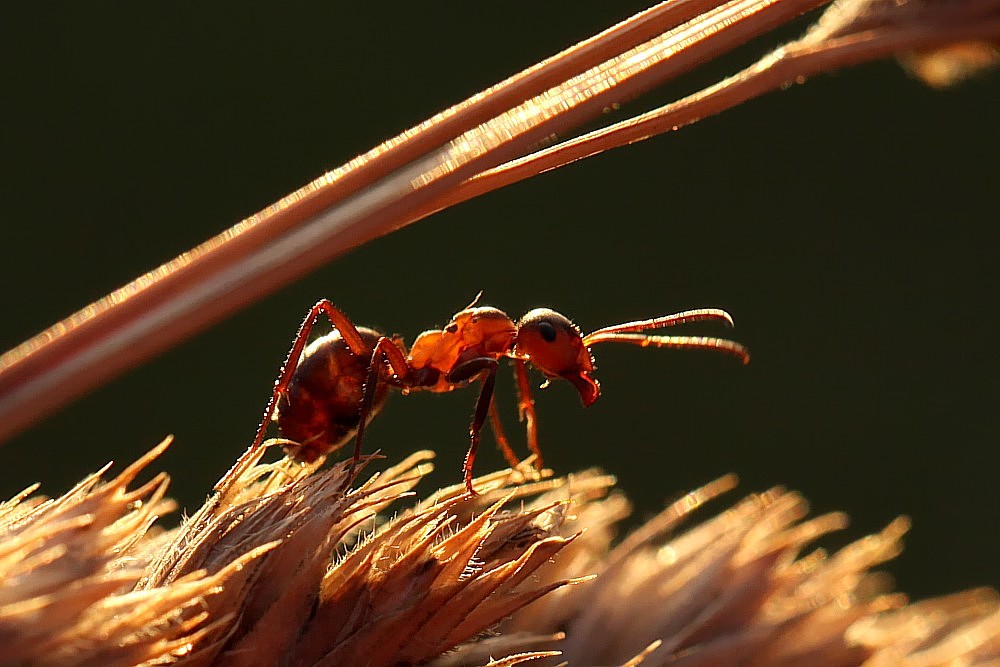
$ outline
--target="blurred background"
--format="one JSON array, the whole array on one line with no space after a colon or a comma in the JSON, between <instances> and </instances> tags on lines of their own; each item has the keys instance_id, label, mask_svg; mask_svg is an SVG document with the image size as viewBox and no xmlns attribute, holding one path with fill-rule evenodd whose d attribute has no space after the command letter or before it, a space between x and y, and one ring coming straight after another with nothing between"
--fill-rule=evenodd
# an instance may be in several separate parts
<instances>
[{"instance_id":1,"label":"blurred background","mask_svg":"<svg viewBox=\"0 0 1000 667\"><path fill-rule=\"evenodd\" d=\"M190 511L251 440L272 382L303 314L319 297L328 296L357 322L414 338L421 330L442 325L482 288L486 301L516 316L541 304L561 310L585 329L701 306L726 307L738 323L731 333L711 325L687 331L732 337L750 346L755 358L746 368L723 356L608 346L595 348L604 396L586 411L570 386L558 385L536 395L545 460L560 474L597 465L617 475L642 520L679 494L729 471L742 477L739 495L781 484L803 491L817 513L845 509L854 523L828 547L876 530L901 513L915 520L906 551L890 568L901 589L920 597L978 585L999 586L998 411L1000 360L993 309L1000 280L997 221L1000 78L995 74L944 92L928 89L889 61L814 79L658 139L601 155L454 208L369 244L93 393L2 446L0 496L7 497L36 480L55 495L109 460L127 463L170 433L178 439L157 467L173 474L173 494ZM35 3L0 26L2 109L1 348L6 349L343 162L489 85L645 7L643 2L459 3L340 3L306 0L286 3ZM365 443L395 461L419 447L439 452L435 483L457 483L475 391L392 398ZM734 72L806 27L808 18L618 112L623 118ZM510 436L524 447L513 404L513 378L503 374L498 389ZM476 469L483 473L503 463L487 438Z\"/></svg>"}]
</instances>

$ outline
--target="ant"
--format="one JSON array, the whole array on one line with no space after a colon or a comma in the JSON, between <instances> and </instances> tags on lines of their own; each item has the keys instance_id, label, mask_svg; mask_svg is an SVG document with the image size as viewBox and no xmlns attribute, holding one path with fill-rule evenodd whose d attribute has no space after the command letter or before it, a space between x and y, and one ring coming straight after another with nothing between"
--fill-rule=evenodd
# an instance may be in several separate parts
<instances>
[{"instance_id":1,"label":"ant","mask_svg":"<svg viewBox=\"0 0 1000 667\"><path fill-rule=\"evenodd\" d=\"M503 432L493 399L496 374L501 358L513 360L519 396L519 413L526 426L528 445L540 470L542 463L537 434L536 415L527 370L529 363L547 378L543 388L556 377L568 380L577 390L585 407L593 404L601 394L590 346L613 341L645 347L715 350L736 356L745 364L749 362L749 350L732 340L704 337L651 335L639 332L698 321L715 320L733 326L732 318L725 310L706 308L609 326L585 335L567 317L547 308L532 309L516 323L497 308L477 306L481 293L466 307L457 313L444 328L425 331L418 336L408 351L400 335L388 337L373 329L355 326L348 317L327 299L320 300L307 313L277 378L252 447L261 446L269 422L273 419L286 439L285 452L301 462L312 463L356 438L351 474L360 460L364 428L383 406L391 386L405 394L418 391L447 392L480 382L481 386L470 429L470 443L462 466L465 488L473 495L472 471L483 426L488 416L499 447L512 467L520 464ZM307 345L308 337L320 315L326 315L334 330Z\"/></svg>"}]
</instances>

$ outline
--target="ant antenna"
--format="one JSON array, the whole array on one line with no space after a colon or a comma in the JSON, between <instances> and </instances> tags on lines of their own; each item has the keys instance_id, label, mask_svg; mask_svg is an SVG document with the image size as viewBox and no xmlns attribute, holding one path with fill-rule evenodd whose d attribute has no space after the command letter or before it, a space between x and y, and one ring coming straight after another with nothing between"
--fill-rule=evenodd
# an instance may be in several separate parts
<instances>
[{"instance_id":1,"label":"ant antenna","mask_svg":"<svg viewBox=\"0 0 1000 667\"><path fill-rule=\"evenodd\" d=\"M744 364L748 364L750 360L749 350L741 344L725 339L695 336L662 336L637 333L642 331L669 327L691 322L711 320L723 322L729 326L733 327L733 319L726 311L712 308L691 310L645 320L628 322L599 329L583 337L583 344L588 347L598 343L613 342L626 343L643 347L651 347L681 349L702 349L718 351L736 356Z\"/></svg>"}]
</instances>

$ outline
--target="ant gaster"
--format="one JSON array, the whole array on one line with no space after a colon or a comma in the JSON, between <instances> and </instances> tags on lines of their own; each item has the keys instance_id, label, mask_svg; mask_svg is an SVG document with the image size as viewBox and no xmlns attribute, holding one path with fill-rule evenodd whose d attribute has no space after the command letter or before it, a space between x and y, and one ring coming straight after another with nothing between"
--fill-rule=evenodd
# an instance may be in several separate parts
<instances>
[{"instance_id":1,"label":"ant gaster","mask_svg":"<svg viewBox=\"0 0 1000 667\"><path fill-rule=\"evenodd\" d=\"M471 304L457 313L444 328L424 331L408 350L400 336L387 337L372 329L357 326L327 299L320 300L307 312L276 382L252 447L260 447L272 417L287 440L286 451L298 461L313 462L356 438L351 474L360 459L364 428L384 404L390 386L406 394L417 391L447 392L479 382L481 386L470 429L470 442L463 465L464 486L473 494L472 471L483 425L489 416L500 449L512 467L519 463L503 433L493 400L496 374L501 358L510 359L514 365L519 397L519 412L526 425L528 447L536 456L535 465L541 469L535 410L527 370L529 363L548 379L565 378L576 388L585 407L594 403L601 393L590 348L597 343L616 342L648 347L714 350L734 355L747 364L750 353L741 344L721 338L652 335L639 332L698 321L717 320L732 326L732 318L724 310L705 308L605 327L586 335L566 317L545 307L531 310L516 323L497 308L477 306L481 292ZM332 322L334 330L307 345L309 333L322 313Z\"/></svg>"}]
</instances>

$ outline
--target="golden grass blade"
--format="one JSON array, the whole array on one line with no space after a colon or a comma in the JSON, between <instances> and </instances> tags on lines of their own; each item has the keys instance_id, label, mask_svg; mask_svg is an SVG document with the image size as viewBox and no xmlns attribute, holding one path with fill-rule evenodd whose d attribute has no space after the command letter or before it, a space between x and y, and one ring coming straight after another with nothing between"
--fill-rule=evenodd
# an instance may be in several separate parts
<instances>
[{"instance_id":1,"label":"golden grass blade","mask_svg":"<svg viewBox=\"0 0 1000 667\"><path fill-rule=\"evenodd\" d=\"M826 0L735 0L717 6L703 0L678 0L661 4L442 113L335 170L198 247L178 257L43 332L0 358L0 440L5 439L71 399L351 248L470 197L594 153L668 131L813 74L915 50L946 55L955 45L980 45L949 61L970 63L958 69L981 69L996 61L994 45L1000 34L997 0L967 0L943 5L856 0L801 40L780 49L743 72L673 104L532 156L540 141L554 134L562 135L613 106L820 5Z\"/></svg>"}]
</instances>

